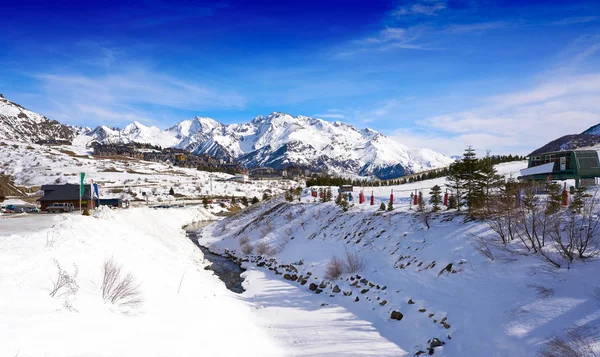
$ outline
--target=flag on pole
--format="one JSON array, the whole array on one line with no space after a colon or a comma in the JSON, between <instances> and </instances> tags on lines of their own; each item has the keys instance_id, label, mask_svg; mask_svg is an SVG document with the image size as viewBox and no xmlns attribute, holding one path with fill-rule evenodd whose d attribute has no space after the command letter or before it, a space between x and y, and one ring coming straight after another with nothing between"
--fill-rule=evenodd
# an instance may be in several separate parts
<instances>
[{"instance_id":1,"label":"flag on pole","mask_svg":"<svg viewBox=\"0 0 600 357\"><path fill-rule=\"evenodd\" d=\"M85 173L81 172L83 173L80 173L80 197L83 197L84 195L84 183Z\"/></svg>"}]
</instances>

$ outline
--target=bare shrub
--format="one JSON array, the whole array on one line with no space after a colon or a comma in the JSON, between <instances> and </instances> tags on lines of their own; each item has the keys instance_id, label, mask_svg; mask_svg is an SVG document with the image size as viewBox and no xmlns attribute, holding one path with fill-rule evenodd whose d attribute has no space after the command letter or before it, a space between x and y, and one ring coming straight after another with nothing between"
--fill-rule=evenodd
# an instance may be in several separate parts
<instances>
[{"instance_id":1,"label":"bare shrub","mask_svg":"<svg viewBox=\"0 0 600 357\"><path fill-rule=\"evenodd\" d=\"M345 252L344 270L349 273L355 273L361 271L365 266L365 262L363 257L356 252L351 252L347 250Z\"/></svg>"},{"instance_id":2,"label":"bare shrub","mask_svg":"<svg viewBox=\"0 0 600 357\"><path fill-rule=\"evenodd\" d=\"M261 242L256 245L256 254L261 255L273 255L275 252L273 248L267 243L263 242Z\"/></svg>"},{"instance_id":3,"label":"bare shrub","mask_svg":"<svg viewBox=\"0 0 600 357\"><path fill-rule=\"evenodd\" d=\"M103 280L101 288L104 301L119 307L135 308L140 306L143 302L139 284L135 280L133 276L129 273L123 275L121 267L111 258L105 261L103 267Z\"/></svg>"},{"instance_id":4,"label":"bare shrub","mask_svg":"<svg viewBox=\"0 0 600 357\"><path fill-rule=\"evenodd\" d=\"M342 274L344 270L344 262L340 259L339 258L334 256L327 264L326 268L325 275L324 277L329 280L335 280L339 278Z\"/></svg>"},{"instance_id":5,"label":"bare shrub","mask_svg":"<svg viewBox=\"0 0 600 357\"><path fill-rule=\"evenodd\" d=\"M593 291L592 293L592 297L596 299L599 303L600 301L600 287L596 287Z\"/></svg>"},{"instance_id":6,"label":"bare shrub","mask_svg":"<svg viewBox=\"0 0 600 357\"><path fill-rule=\"evenodd\" d=\"M79 290L79 286L76 280L78 274L78 270L77 266L73 263L74 270L72 274L62 268L56 259L53 259L54 263L58 270L58 274L55 280L53 280L53 288L49 294L51 297L67 295L73 295Z\"/></svg>"},{"instance_id":7,"label":"bare shrub","mask_svg":"<svg viewBox=\"0 0 600 357\"><path fill-rule=\"evenodd\" d=\"M249 243L249 238L246 236L244 236L240 238L239 241L240 246L244 245L248 243Z\"/></svg>"},{"instance_id":8,"label":"bare shrub","mask_svg":"<svg viewBox=\"0 0 600 357\"><path fill-rule=\"evenodd\" d=\"M544 287L540 285L534 284L528 284L527 286L535 289L537 293L538 297L545 298L550 298L554 295L554 291L553 289Z\"/></svg>"},{"instance_id":9,"label":"bare shrub","mask_svg":"<svg viewBox=\"0 0 600 357\"><path fill-rule=\"evenodd\" d=\"M254 251L254 247L251 244L247 243L243 245L241 245L241 249L242 253L246 255L250 254Z\"/></svg>"},{"instance_id":10,"label":"bare shrub","mask_svg":"<svg viewBox=\"0 0 600 357\"><path fill-rule=\"evenodd\" d=\"M477 251L491 260L495 260L491 249L491 244L487 239L483 237L479 237L475 236L473 239L474 243L474 247Z\"/></svg>"},{"instance_id":11,"label":"bare shrub","mask_svg":"<svg viewBox=\"0 0 600 357\"><path fill-rule=\"evenodd\" d=\"M548 341L538 355L541 357L594 357L598 356L596 349L600 335L597 329L583 328L566 329L563 335L557 335Z\"/></svg>"}]
</instances>

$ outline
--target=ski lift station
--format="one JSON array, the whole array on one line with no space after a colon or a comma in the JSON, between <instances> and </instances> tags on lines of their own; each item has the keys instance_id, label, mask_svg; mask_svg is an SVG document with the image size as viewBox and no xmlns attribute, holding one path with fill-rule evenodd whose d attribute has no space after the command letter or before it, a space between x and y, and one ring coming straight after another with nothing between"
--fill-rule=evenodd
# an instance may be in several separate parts
<instances>
[{"instance_id":1,"label":"ski lift station","mask_svg":"<svg viewBox=\"0 0 600 357\"><path fill-rule=\"evenodd\" d=\"M548 179L555 180L563 180L574 179L577 188L581 185L586 186L590 186L596 184L596 178L600 176L600 167L599 163L598 152L594 150L572 150L543 153L530 156L528 162L528 168L520 171L521 175L519 180L529 180L544 181Z\"/></svg>"}]
</instances>

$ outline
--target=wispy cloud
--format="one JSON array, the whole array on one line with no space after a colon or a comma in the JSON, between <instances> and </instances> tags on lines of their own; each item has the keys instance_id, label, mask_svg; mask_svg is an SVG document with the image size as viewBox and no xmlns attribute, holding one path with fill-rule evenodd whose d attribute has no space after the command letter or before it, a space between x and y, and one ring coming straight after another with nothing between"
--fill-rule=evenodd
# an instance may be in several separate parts
<instances>
[{"instance_id":1,"label":"wispy cloud","mask_svg":"<svg viewBox=\"0 0 600 357\"><path fill-rule=\"evenodd\" d=\"M455 24L447 26L447 27L441 31L452 34L461 34L473 32L478 32L506 28L512 25L508 22L502 21L492 21L490 22L469 23L461 24Z\"/></svg>"},{"instance_id":2,"label":"wispy cloud","mask_svg":"<svg viewBox=\"0 0 600 357\"><path fill-rule=\"evenodd\" d=\"M596 16L587 16L583 17L570 17L559 20L550 23L553 25L570 25L575 24L586 23L594 21L595 21L599 18Z\"/></svg>"},{"instance_id":3,"label":"wispy cloud","mask_svg":"<svg viewBox=\"0 0 600 357\"><path fill-rule=\"evenodd\" d=\"M418 1L407 5L403 5L397 8L393 13L394 16L399 17L414 15L422 15L431 16L445 9L446 9L446 2L438 0L424 0L422 1Z\"/></svg>"},{"instance_id":4,"label":"wispy cloud","mask_svg":"<svg viewBox=\"0 0 600 357\"><path fill-rule=\"evenodd\" d=\"M515 153L526 154L549 141L564 135L578 133L600 122L600 72L580 76L553 78L525 90L488 98L488 105L459 112L432 117L418 122L416 128L399 130L393 133L396 139L408 145L415 144L432 148L448 154L459 154L466 145L472 145L482 153L487 149L495 149L497 153Z\"/></svg>"},{"instance_id":5,"label":"wispy cloud","mask_svg":"<svg viewBox=\"0 0 600 357\"><path fill-rule=\"evenodd\" d=\"M217 82L191 78L181 79L157 70L151 66L123 60L125 56L115 55L120 52L91 42L77 45L95 49L83 56L72 57L70 62L53 73L37 73L29 75L36 80L42 102L46 102L46 107L40 108L51 117L72 124L91 126L101 123L109 123L113 125L125 124L135 120L147 123L160 125L167 113L179 110L198 111L213 109L238 109L246 106L246 99L232 88L226 88Z\"/></svg>"}]
</instances>

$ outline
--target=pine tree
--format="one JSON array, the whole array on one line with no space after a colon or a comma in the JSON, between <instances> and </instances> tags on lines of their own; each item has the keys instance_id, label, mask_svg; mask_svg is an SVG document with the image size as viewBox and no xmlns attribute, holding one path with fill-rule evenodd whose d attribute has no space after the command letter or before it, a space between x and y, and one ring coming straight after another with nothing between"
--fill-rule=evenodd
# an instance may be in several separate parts
<instances>
[{"instance_id":1,"label":"pine tree","mask_svg":"<svg viewBox=\"0 0 600 357\"><path fill-rule=\"evenodd\" d=\"M562 193L561 188L559 184L555 182L550 181L546 183L546 186L548 193L546 204L546 214L551 215L559 212L561 208L562 200Z\"/></svg>"},{"instance_id":2,"label":"pine tree","mask_svg":"<svg viewBox=\"0 0 600 357\"><path fill-rule=\"evenodd\" d=\"M386 206L384 202L382 202L379 209L381 210L379 211L384 211L386 210Z\"/></svg>"},{"instance_id":3,"label":"pine tree","mask_svg":"<svg viewBox=\"0 0 600 357\"><path fill-rule=\"evenodd\" d=\"M462 160L461 170L459 175L461 176L463 183L464 198L467 205L469 215L473 216L475 211L482 202L483 200L484 194L479 183L481 179L481 174L479 170L480 164L476 156L475 150L469 145L465 150Z\"/></svg>"},{"instance_id":4,"label":"pine tree","mask_svg":"<svg viewBox=\"0 0 600 357\"><path fill-rule=\"evenodd\" d=\"M332 188L327 188L325 195L325 202L330 202L332 200L333 196L331 189Z\"/></svg>"},{"instance_id":5,"label":"pine tree","mask_svg":"<svg viewBox=\"0 0 600 357\"><path fill-rule=\"evenodd\" d=\"M581 186L576 188L574 193L572 196L572 200L569 206L569 209L573 212L580 214L581 214L583 208L585 204L584 200L586 197L590 197L590 195L585 193L586 189L584 186Z\"/></svg>"},{"instance_id":6,"label":"pine tree","mask_svg":"<svg viewBox=\"0 0 600 357\"><path fill-rule=\"evenodd\" d=\"M433 211L436 212L440 210L440 205L442 201L441 190L440 185L436 185L431 189L431 193L430 202L433 206Z\"/></svg>"},{"instance_id":7,"label":"pine tree","mask_svg":"<svg viewBox=\"0 0 600 357\"><path fill-rule=\"evenodd\" d=\"M241 201L244 206L248 206L248 201L247 197L243 196L241 199Z\"/></svg>"},{"instance_id":8,"label":"pine tree","mask_svg":"<svg viewBox=\"0 0 600 357\"><path fill-rule=\"evenodd\" d=\"M232 196L231 200L231 204L234 205L236 204L236 201L235 196Z\"/></svg>"},{"instance_id":9,"label":"pine tree","mask_svg":"<svg viewBox=\"0 0 600 357\"><path fill-rule=\"evenodd\" d=\"M394 210L393 203L394 202L391 202L388 204L387 211L392 211Z\"/></svg>"},{"instance_id":10,"label":"pine tree","mask_svg":"<svg viewBox=\"0 0 600 357\"><path fill-rule=\"evenodd\" d=\"M169 195L174 196L175 194L173 187L171 187L169 191Z\"/></svg>"},{"instance_id":11,"label":"pine tree","mask_svg":"<svg viewBox=\"0 0 600 357\"><path fill-rule=\"evenodd\" d=\"M448 171L448 175L446 179L450 188L453 192L450 197L453 197L453 201L454 205L450 206L450 201L448 208L455 208L459 210L462 205L462 199L464 194L462 190L464 181L463 182L462 169L462 161L458 161L451 164Z\"/></svg>"},{"instance_id":12,"label":"pine tree","mask_svg":"<svg viewBox=\"0 0 600 357\"><path fill-rule=\"evenodd\" d=\"M203 197L202 202L203 205L205 209L208 209L208 206L209 202L207 197Z\"/></svg>"},{"instance_id":13,"label":"pine tree","mask_svg":"<svg viewBox=\"0 0 600 357\"><path fill-rule=\"evenodd\" d=\"M251 201L252 204L255 204L260 202L258 198L255 196L254 196Z\"/></svg>"}]
</instances>

